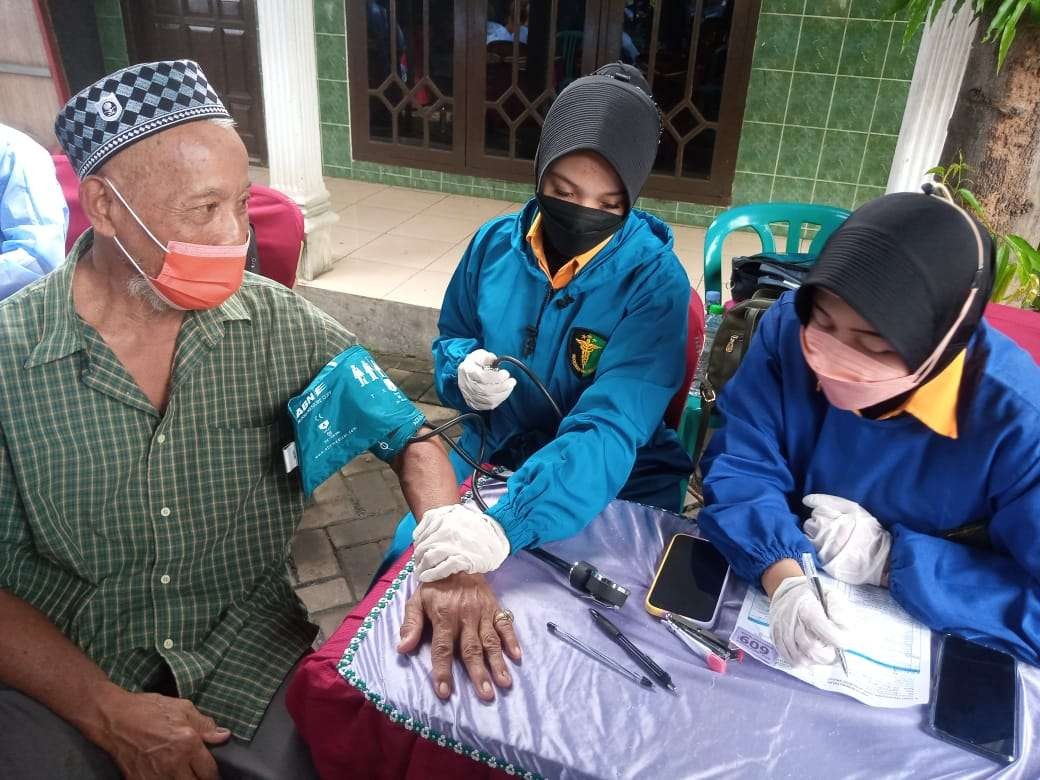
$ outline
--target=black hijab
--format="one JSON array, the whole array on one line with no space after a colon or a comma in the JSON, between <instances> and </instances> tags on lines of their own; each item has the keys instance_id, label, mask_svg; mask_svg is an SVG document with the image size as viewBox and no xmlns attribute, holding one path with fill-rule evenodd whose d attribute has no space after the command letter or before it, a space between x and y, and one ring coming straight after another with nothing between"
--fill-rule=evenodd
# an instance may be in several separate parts
<instances>
[{"instance_id":1,"label":"black hijab","mask_svg":"<svg viewBox=\"0 0 1040 780\"><path fill-rule=\"evenodd\" d=\"M878 198L857 209L826 243L818 260L796 296L796 308L803 325L811 318L815 290L824 289L843 299L885 338L913 371L920 367L943 339L956 320L973 286L979 289L970 309L926 381L941 372L968 344L979 325L992 288L996 251L988 231L969 215L938 194L895 193ZM981 269L977 231L982 243Z\"/></svg>"},{"instance_id":2,"label":"black hijab","mask_svg":"<svg viewBox=\"0 0 1040 780\"><path fill-rule=\"evenodd\" d=\"M594 150L607 160L621 179L627 195L627 207L631 209L651 172L656 155L661 128L660 114L651 96L648 84L638 68L620 63L614 63L602 67L590 75L576 79L561 91L546 114L535 159L536 191L540 191L543 177L554 162L568 153L580 150Z\"/></svg>"}]
</instances>

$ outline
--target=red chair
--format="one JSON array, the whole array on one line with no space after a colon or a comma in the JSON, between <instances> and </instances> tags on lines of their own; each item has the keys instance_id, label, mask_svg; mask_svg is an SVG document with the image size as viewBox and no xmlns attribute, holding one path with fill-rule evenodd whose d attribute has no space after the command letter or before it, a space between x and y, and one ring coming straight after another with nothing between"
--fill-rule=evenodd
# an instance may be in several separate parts
<instances>
[{"instance_id":1,"label":"red chair","mask_svg":"<svg viewBox=\"0 0 1040 780\"><path fill-rule=\"evenodd\" d=\"M261 185L253 184L250 189L250 200L248 206L249 219L253 226L256 239L260 273L290 288L294 286L305 237L304 218L297 204L280 191Z\"/></svg>"},{"instance_id":2,"label":"red chair","mask_svg":"<svg viewBox=\"0 0 1040 780\"><path fill-rule=\"evenodd\" d=\"M685 370L683 383L667 407L664 419L666 426L674 430L678 430L686 406L687 398L697 367L705 336L705 312L703 303L696 290L692 290L688 310L688 336L685 355Z\"/></svg>"},{"instance_id":3,"label":"red chair","mask_svg":"<svg viewBox=\"0 0 1040 780\"><path fill-rule=\"evenodd\" d=\"M261 274L291 288L294 284L305 236L303 215L295 202L281 192L262 185L255 184L250 187L250 200L248 206L249 221L253 225ZM69 208L69 223L66 242L66 252L70 251L75 242L90 225L78 202L79 180L65 154L52 154L58 180Z\"/></svg>"},{"instance_id":4,"label":"red chair","mask_svg":"<svg viewBox=\"0 0 1040 780\"><path fill-rule=\"evenodd\" d=\"M1040 365L1040 313L999 304L989 304L985 311L985 317L989 324L1009 337L1032 356L1035 361Z\"/></svg>"}]
</instances>

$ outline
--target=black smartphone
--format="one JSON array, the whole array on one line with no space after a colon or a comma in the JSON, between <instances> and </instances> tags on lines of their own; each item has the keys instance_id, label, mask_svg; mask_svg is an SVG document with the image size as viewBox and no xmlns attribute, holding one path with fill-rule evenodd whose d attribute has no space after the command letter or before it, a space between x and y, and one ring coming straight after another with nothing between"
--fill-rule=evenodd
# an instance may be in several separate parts
<instances>
[{"instance_id":1,"label":"black smartphone","mask_svg":"<svg viewBox=\"0 0 1040 780\"><path fill-rule=\"evenodd\" d=\"M939 652L938 671L934 678L929 723L930 731L939 738L1004 764L1010 764L1018 758L1018 686L1016 660L1008 654L947 634L942 638Z\"/></svg>"},{"instance_id":2,"label":"black smartphone","mask_svg":"<svg viewBox=\"0 0 1040 780\"><path fill-rule=\"evenodd\" d=\"M688 534L679 533L673 537L666 550L647 596L645 604L647 611L659 618L666 612L676 614L704 627L711 627L715 622L730 570L727 561L711 543Z\"/></svg>"}]
</instances>

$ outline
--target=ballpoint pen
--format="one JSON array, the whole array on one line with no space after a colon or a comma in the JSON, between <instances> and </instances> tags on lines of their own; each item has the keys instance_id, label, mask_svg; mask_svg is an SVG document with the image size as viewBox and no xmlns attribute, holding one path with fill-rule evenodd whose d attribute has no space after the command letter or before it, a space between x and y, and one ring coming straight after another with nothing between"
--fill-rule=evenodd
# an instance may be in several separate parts
<instances>
[{"instance_id":1,"label":"ballpoint pen","mask_svg":"<svg viewBox=\"0 0 1040 780\"><path fill-rule=\"evenodd\" d=\"M828 610L821 583L819 579L813 558L812 553L802 553L802 570L806 577L812 585L815 593L820 603L826 617L830 620L830 615ZM848 675L848 670L847 661L844 649L836 648L837 655L846 678Z\"/></svg>"},{"instance_id":2,"label":"ballpoint pen","mask_svg":"<svg viewBox=\"0 0 1040 780\"><path fill-rule=\"evenodd\" d=\"M547 622L547 628L550 633L622 674L637 683L648 688L654 687L651 680L628 669L599 651L586 645L576 638L561 629L552 622Z\"/></svg>"},{"instance_id":3,"label":"ballpoint pen","mask_svg":"<svg viewBox=\"0 0 1040 780\"><path fill-rule=\"evenodd\" d=\"M672 633L694 654L703 660L711 671L722 674L726 672L726 659L718 654L714 648L691 634L683 631L666 614L661 620L668 630Z\"/></svg>"},{"instance_id":4,"label":"ballpoint pen","mask_svg":"<svg viewBox=\"0 0 1040 780\"><path fill-rule=\"evenodd\" d=\"M608 619L594 608L590 608L590 612L597 625L632 658L651 674L650 675L662 686L673 692L678 692L671 679L670 675L666 672L647 655L640 650Z\"/></svg>"}]
</instances>

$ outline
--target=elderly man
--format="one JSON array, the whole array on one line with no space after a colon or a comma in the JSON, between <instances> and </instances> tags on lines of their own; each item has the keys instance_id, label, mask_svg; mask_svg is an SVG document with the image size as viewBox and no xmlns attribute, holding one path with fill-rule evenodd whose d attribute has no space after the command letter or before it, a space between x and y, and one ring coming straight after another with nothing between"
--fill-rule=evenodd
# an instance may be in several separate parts
<instances>
[{"instance_id":1,"label":"elderly man","mask_svg":"<svg viewBox=\"0 0 1040 780\"><path fill-rule=\"evenodd\" d=\"M0 123L0 299L5 298L54 269L63 262L68 215L68 210L55 174L54 164L46 150L28 136Z\"/></svg>"},{"instance_id":2,"label":"elderly man","mask_svg":"<svg viewBox=\"0 0 1040 780\"><path fill-rule=\"evenodd\" d=\"M225 109L194 62L176 61L133 66L106 77L70 100L57 119L57 134L81 178L80 199L93 227L74 247L64 267L0 305L0 713L0 777L217 777L307 778L314 772L284 708L283 681L315 636L286 578L287 547L304 508L301 491L279 467L277 421L290 398L352 341L349 333L291 291L243 271L247 240L247 156ZM418 443L382 455L392 462L415 514L460 512L451 468L440 444ZM500 608L484 581L462 576L421 590L416 603L421 620L431 615L435 631L451 638L493 621ZM500 620L486 643L489 660L501 661L500 641L519 654L509 623ZM488 680L487 668L469 672L478 685Z\"/></svg>"}]
</instances>

